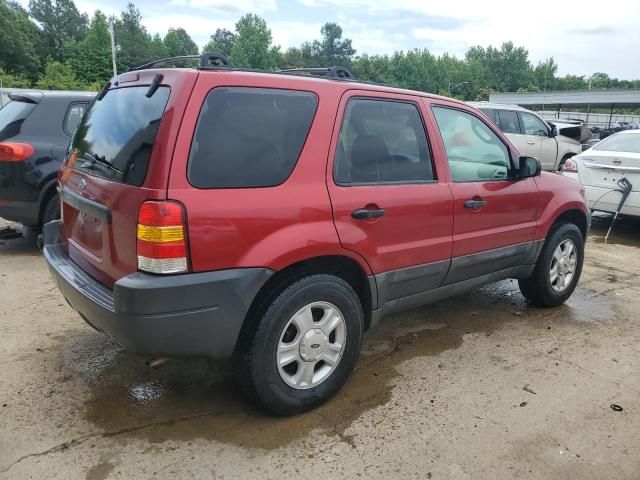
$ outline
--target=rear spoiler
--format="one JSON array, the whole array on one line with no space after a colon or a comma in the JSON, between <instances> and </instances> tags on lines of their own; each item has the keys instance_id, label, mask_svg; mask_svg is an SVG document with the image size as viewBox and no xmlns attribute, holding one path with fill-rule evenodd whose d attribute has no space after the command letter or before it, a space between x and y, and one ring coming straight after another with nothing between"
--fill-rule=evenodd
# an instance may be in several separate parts
<instances>
[{"instance_id":1,"label":"rear spoiler","mask_svg":"<svg viewBox=\"0 0 640 480\"><path fill-rule=\"evenodd\" d=\"M43 97L43 94L39 92L19 92L11 93L8 95L9 99L13 101L34 104L38 104Z\"/></svg>"}]
</instances>

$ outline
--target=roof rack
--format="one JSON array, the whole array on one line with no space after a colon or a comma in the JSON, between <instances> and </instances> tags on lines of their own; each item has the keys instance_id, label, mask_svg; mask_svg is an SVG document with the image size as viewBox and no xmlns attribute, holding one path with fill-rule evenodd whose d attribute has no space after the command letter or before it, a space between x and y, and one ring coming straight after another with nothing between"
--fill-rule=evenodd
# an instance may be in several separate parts
<instances>
[{"instance_id":1,"label":"roof rack","mask_svg":"<svg viewBox=\"0 0 640 480\"><path fill-rule=\"evenodd\" d=\"M217 53L206 53L201 55L191 55L171 57L157 60L135 67L131 70L142 70L171 65L187 61L199 61L199 68L205 69L216 68L233 68L233 66L224 55Z\"/></svg>"},{"instance_id":2,"label":"roof rack","mask_svg":"<svg viewBox=\"0 0 640 480\"><path fill-rule=\"evenodd\" d=\"M157 60L138 66L132 69L133 71L142 70L177 64L190 61L199 61L198 69L207 70L228 70L293 75L316 77L332 79L353 81L356 80L354 76L349 69L341 66L337 66L316 68L298 68L273 71L246 68L235 68L229 61L225 55L213 52L215 53L205 53L201 55L192 55L172 57Z\"/></svg>"},{"instance_id":3,"label":"roof rack","mask_svg":"<svg viewBox=\"0 0 640 480\"><path fill-rule=\"evenodd\" d=\"M349 69L341 66L331 66L333 67L319 68L300 68L280 70L279 73L299 75L316 76L340 79L349 79L351 80L356 79Z\"/></svg>"}]
</instances>

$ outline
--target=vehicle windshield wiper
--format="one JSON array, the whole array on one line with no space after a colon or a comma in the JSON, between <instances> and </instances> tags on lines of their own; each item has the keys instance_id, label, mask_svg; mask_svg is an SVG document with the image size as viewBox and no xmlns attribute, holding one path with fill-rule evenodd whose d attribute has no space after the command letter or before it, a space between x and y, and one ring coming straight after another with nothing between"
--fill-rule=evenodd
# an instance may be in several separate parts
<instances>
[{"instance_id":1,"label":"vehicle windshield wiper","mask_svg":"<svg viewBox=\"0 0 640 480\"><path fill-rule=\"evenodd\" d=\"M85 153L82 158L85 162L80 166L83 168L93 168L96 163L104 166L111 170L116 172L121 175L125 176L125 172L115 167L103 157L93 155L89 153Z\"/></svg>"}]
</instances>

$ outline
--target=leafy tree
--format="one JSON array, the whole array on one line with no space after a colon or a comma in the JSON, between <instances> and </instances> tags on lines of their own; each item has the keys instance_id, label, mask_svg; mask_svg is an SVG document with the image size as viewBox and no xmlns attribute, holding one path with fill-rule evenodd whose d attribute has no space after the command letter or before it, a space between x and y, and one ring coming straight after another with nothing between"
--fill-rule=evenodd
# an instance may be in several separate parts
<instances>
[{"instance_id":1,"label":"leafy tree","mask_svg":"<svg viewBox=\"0 0 640 480\"><path fill-rule=\"evenodd\" d=\"M203 53L220 53L228 57L230 56L236 37L234 33L226 29L217 29L215 33L211 36L209 41L203 48Z\"/></svg>"},{"instance_id":2,"label":"leafy tree","mask_svg":"<svg viewBox=\"0 0 640 480\"><path fill-rule=\"evenodd\" d=\"M309 45L303 46L303 50L307 48L307 55L311 57L309 59L316 67L325 67L337 65L345 66L349 66L356 51L352 46L351 38L342 40L342 28L336 23L325 23L321 28L322 40L315 40Z\"/></svg>"},{"instance_id":3,"label":"leafy tree","mask_svg":"<svg viewBox=\"0 0 640 480\"><path fill-rule=\"evenodd\" d=\"M172 57L198 54L198 47L188 34L183 28L170 28L163 41L168 56Z\"/></svg>"},{"instance_id":4,"label":"leafy tree","mask_svg":"<svg viewBox=\"0 0 640 480\"><path fill-rule=\"evenodd\" d=\"M28 13L18 4L14 2L8 3L4 0L0 0L0 68L18 75L23 75L35 80L41 67L40 54L39 49L42 42L38 29L28 17Z\"/></svg>"},{"instance_id":5,"label":"leafy tree","mask_svg":"<svg viewBox=\"0 0 640 480\"><path fill-rule=\"evenodd\" d=\"M279 51L272 48L272 39L271 30L268 28L265 20L258 16L253 14L246 14L236 24L236 36L231 51L231 61L235 66L262 69L271 69L276 67L278 58L277 55Z\"/></svg>"},{"instance_id":6,"label":"leafy tree","mask_svg":"<svg viewBox=\"0 0 640 480\"><path fill-rule=\"evenodd\" d=\"M48 50L48 54L56 60L60 61L64 60L64 46L70 40L78 41L83 38L88 27L88 16L79 12L72 0L29 0L29 10L31 17L38 22L46 39Z\"/></svg>"},{"instance_id":7,"label":"leafy tree","mask_svg":"<svg viewBox=\"0 0 640 480\"><path fill-rule=\"evenodd\" d=\"M35 86L42 89L57 90L77 90L85 88L87 87L79 82L74 75L73 66L68 62L63 63L55 60L51 60L47 64L44 72L35 84Z\"/></svg>"},{"instance_id":8,"label":"leafy tree","mask_svg":"<svg viewBox=\"0 0 640 480\"><path fill-rule=\"evenodd\" d=\"M86 35L83 40L68 47L69 51L73 53L69 60L76 77L86 83L105 83L113 74L112 68L111 45L108 23L107 18L101 11L97 10L94 15Z\"/></svg>"},{"instance_id":9,"label":"leafy tree","mask_svg":"<svg viewBox=\"0 0 640 480\"><path fill-rule=\"evenodd\" d=\"M149 56L150 59L158 59L165 58L169 56L167 49L163 40L161 36L157 32L151 39L150 45Z\"/></svg>"},{"instance_id":10,"label":"leafy tree","mask_svg":"<svg viewBox=\"0 0 640 480\"><path fill-rule=\"evenodd\" d=\"M9 87L18 88L27 88L31 86L31 83L29 79L23 76L19 75L14 75L7 72L0 68L0 82L3 88L11 88Z\"/></svg>"},{"instance_id":11,"label":"leafy tree","mask_svg":"<svg viewBox=\"0 0 640 480\"><path fill-rule=\"evenodd\" d=\"M118 71L125 71L151 60L152 39L145 28L142 24L142 17L139 11L133 3L129 3L126 8L116 20L114 26L116 43L119 48L117 60Z\"/></svg>"}]
</instances>

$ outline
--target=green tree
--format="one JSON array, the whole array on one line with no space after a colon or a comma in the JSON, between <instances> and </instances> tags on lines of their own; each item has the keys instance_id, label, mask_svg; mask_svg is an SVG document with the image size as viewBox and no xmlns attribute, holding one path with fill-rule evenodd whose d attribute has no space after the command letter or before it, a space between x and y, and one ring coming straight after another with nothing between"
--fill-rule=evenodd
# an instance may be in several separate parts
<instances>
[{"instance_id":1,"label":"green tree","mask_svg":"<svg viewBox=\"0 0 640 480\"><path fill-rule=\"evenodd\" d=\"M277 66L279 50L272 47L272 37L271 30L268 28L265 20L258 16L253 14L245 14L236 24L236 35L231 52L231 60L234 65L238 67L245 67L261 69L272 69Z\"/></svg>"},{"instance_id":2,"label":"green tree","mask_svg":"<svg viewBox=\"0 0 640 480\"><path fill-rule=\"evenodd\" d=\"M165 58L169 56L167 49L163 40L161 36L157 32L151 39L150 45L149 56L150 59L160 59Z\"/></svg>"},{"instance_id":3,"label":"green tree","mask_svg":"<svg viewBox=\"0 0 640 480\"><path fill-rule=\"evenodd\" d=\"M47 44L48 52L44 52L59 61L64 60L64 46L69 40L80 41L84 36L88 27L88 16L79 12L72 0L29 0L29 10L31 17L37 21L40 25Z\"/></svg>"},{"instance_id":4,"label":"green tree","mask_svg":"<svg viewBox=\"0 0 640 480\"><path fill-rule=\"evenodd\" d=\"M352 46L352 39L342 39L342 28L336 23L325 23L321 28L322 40L315 40L309 45L303 46L303 52L305 48L309 57L308 61L313 64L308 66L326 67L338 65L345 66L349 66L356 51Z\"/></svg>"},{"instance_id":5,"label":"green tree","mask_svg":"<svg viewBox=\"0 0 640 480\"><path fill-rule=\"evenodd\" d=\"M16 88L27 88L31 86L31 81L27 78L21 75L15 75L11 74L0 68L0 82L3 88L7 88L11 87Z\"/></svg>"},{"instance_id":6,"label":"green tree","mask_svg":"<svg viewBox=\"0 0 640 480\"><path fill-rule=\"evenodd\" d=\"M163 41L168 56L172 57L198 54L198 47L188 34L183 28L170 28Z\"/></svg>"},{"instance_id":7,"label":"green tree","mask_svg":"<svg viewBox=\"0 0 640 480\"><path fill-rule=\"evenodd\" d=\"M53 90L80 90L87 87L77 80L74 74L72 65L68 62L63 63L52 59L46 66L44 72L36 83L35 86L42 89Z\"/></svg>"},{"instance_id":8,"label":"green tree","mask_svg":"<svg viewBox=\"0 0 640 480\"><path fill-rule=\"evenodd\" d=\"M118 71L125 71L154 59L151 54L153 41L146 29L142 24L142 17L139 11L133 3L129 3L124 11L122 11L120 17L115 20L114 30L116 43L119 48L117 59Z\"/></svg>"},{"instance_id":9,"label":"green tree","mask_svg":"<svg viewBox=\"0 0 640 480\"><path fill-rule=\"evenodd\" d=\"M70 57L69 62L72 66L76 77L85 83L105 83L113 74L112 67L111 46L108 22L107 18L101 11L97 10L92 18L90 26L85 37L82 41L76 43L68 46L69 51L73 53Z\"/></svg>"},{"instance_id":10,"label":"green tree","mask_svg":"<svg viewBox=\"0 0 640 480\"><path fill-rule=\"evenodd\" d=\"M211 36L209 41L203 48L203 53L220 53L230 58L231 53L236 37L234 33L226 29L217 29L215 33Z\"/></svg>"},{"instance_id":11,"label":"green tree","mask_svg":"<svg viewBox=\"0 0 640 480\"><path fill-rule=\"evenodd\" d=\"M0 0L0 68L20 76L25 76L33 80L37 79L41 65L39 48L42 42L39 31L33 22L29 19L26 11L18 4L14 2L8 3L4 0Z\"/></svg>"}]
</instances>

